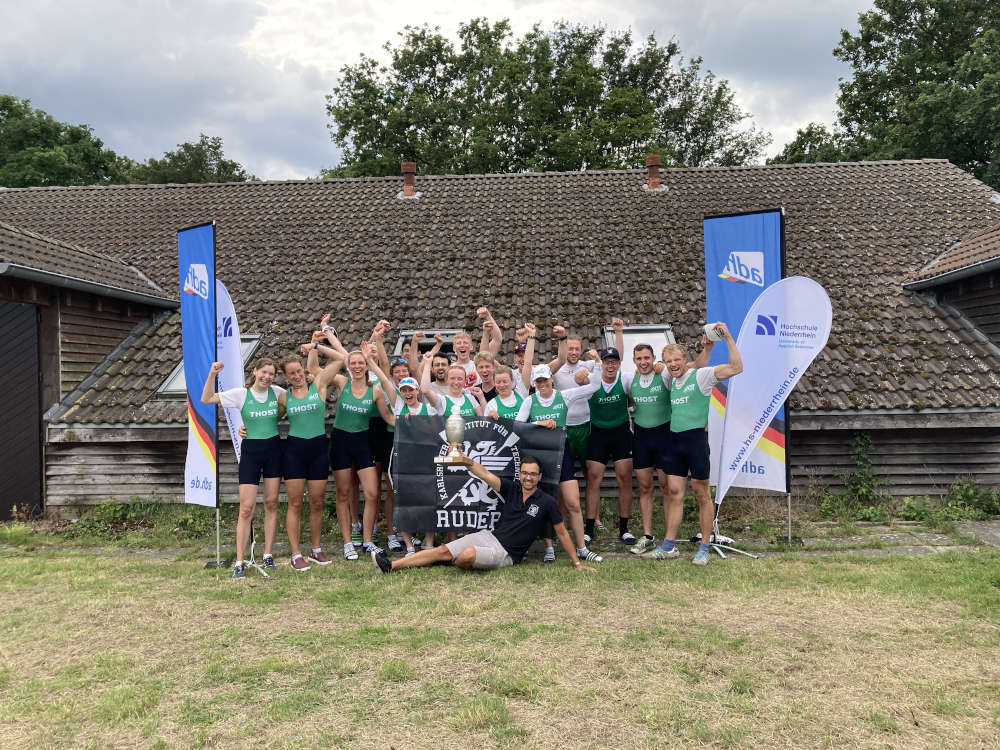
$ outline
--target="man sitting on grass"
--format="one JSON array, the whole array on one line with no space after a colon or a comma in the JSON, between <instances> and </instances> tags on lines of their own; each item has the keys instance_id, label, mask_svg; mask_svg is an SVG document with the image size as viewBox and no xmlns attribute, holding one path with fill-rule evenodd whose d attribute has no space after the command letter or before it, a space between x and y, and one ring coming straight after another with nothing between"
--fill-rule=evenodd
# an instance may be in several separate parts
<instances>
[{"instance_id":1,"label":"man sitting on grass","mask_svg":"<svg viewBox=\"0 0 1000 750\"><path fill-rule=\"evenodd\" d=\"M518 479L501 479L473 460L463 456L464 462L471 474L484 482L504 499L501 515L492 531L483 530L436 547L418 552L411 556L391 561L382 553L372 553L373 560L384 574L397 569L414 566L428 566L440 562L450 562L464 570L477 569L489 570L520 563L531 544L543 533L546 521L550 521L576 570L595 570L580 562L555 500L537 488L542 475L539 459L528 455L522 459Z\"/></svg>"}]
</instances>

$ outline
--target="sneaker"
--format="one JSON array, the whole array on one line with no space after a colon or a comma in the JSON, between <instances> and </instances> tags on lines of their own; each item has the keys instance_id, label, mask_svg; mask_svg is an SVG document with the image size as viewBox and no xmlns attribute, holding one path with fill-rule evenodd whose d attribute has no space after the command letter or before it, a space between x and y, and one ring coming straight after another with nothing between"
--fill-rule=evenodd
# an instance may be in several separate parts
<instances>
[{"instance_id":1,"label":"sneaker","mask_svg":"<svg viewBox=\"0 0 1000 750\"><path fill-rule=\"evenodd\" d=\"M416 554L416 550L412 547L407 549L404 556L409 557L415 554Z\"/></svg>"},{"instance_id":2,"label":"sneaker","mask_svg":"<svg viewBox=\"0 0 1000 750\"><path fill-rule=\"evenodd\" d=\"M598 563L603 562L603 558L599 555L586 548L582 550L578 550L578 555L582 561Z\"/></svg>"},{"instance_id":3,"label":"sneaker","mask_svg":"<svg viewBox=\"0 0 1000 750\"><path fill-rule=\"evenodd\" d=\"M290 565L294 570L299 571L305 571L311 569L305 558L301 555L298 555L290 560Z\"/></svg>"},{"instance_id":4,"label":"sneaker","mask_svg":"<svg viewBox=\"0 0 1000 750\"><path fill-rule=\"evenodd\" d=\"M644 535L636 540L634 544L630 548L630 552L637 555L642 555L650 551L656 547L655 540Z\"/></svg>"},{"instance_id":5,"label":"sneaker","mask_svg":"<svg viewBox=\"0 0 1000 750\"><path fill-rule=\"evenodd\" d=\"M627 546L631 546L635 545L637 541L635 536L630 532L626 531L619 536L621 543Z\"/></svg>"},{"instance_id":6,"label":"sneaker","mask_svg":"<svg viewBox=\"0 0 1000 750\"><path fill-rule=\"evenodd\" d=\"M590 535L585 533L584 538L585 544L589 546L592 542L594 538Z\"/></svg>"},{"instance_id":7,"label":"sneaker","mask_svg":"<svg viewBox=\"0 0 1000 750\"><path fill-rule=\"evenodd\" d=\"M262 567L266 570L276 570L277 566L274 560L272 555L264 555L262 562Z\"/></svg>"},{"instance_id":8,"label":"sneaker","mask_svg":"<svg viewBox=\"0 0 1000 750\"><path fill-rule=\"evenodd\" d=\"M554 563L556 560L556 554L554 548L552 549L546 549L543 559L543 563Z\"/></svg>"},{"instance_id":9,"label":"sneaker","mask_svg":"<svg viewBox=\"0 0 1000 750\"><path fill-rule=\"evenodd\" d=\"M309 561L319 565L325 565L329 564L333 561L325 555L321 549L316 551L312 551L309 556Z\"/></svg>"},{"instance_id":10,"label":"sneaker","mask_svg":"<svg viewBox=\"0 0 1000 750\"><path fill-rule=\"evenodd\" d=\"M382 573L387 574L392 571L392 563L384 553L383 551L373 545L370 552L372 559L378 567Z\"/></svg>"},{"instance_id":11,"label":"sneaker","mask_svg":"<svg viewBox=\"0 0 1000 750\"><path fill-rule=\"evenodd\" d=\"M663 560L668 559L677 559L680 555L679 551L676 546L669 551L664 550L662 547L658 546L652 550L642 555L642 558Z\"/></svg>"},{"instance_id":12,"label":"sneaker","mask_svg":"<svg viewBox=\"0 0 1000 750\"><path fill-rule=\"evenodd\" d=\"M422 547L422 541L420 538L414 537L412 541L413 547L416 548Z\"/></svg>"},{"instance_id":13,"label":"sneaker","mask_svg":"<svg viewBox=\"0 0 1000 750\"><path fill-rule=\"evenodd\" d=\"M358 554L355 547L352 542L344 544L343 555L345 560L351 561L358 560Z\"/></svg>"},{"instance_id":14,"label":"sneaker","mask_svg":"<svg viewBox=\"0 0 1000 750\"><path fill-rule=\"evenodd\" d=\"M394 535L393 535L388 538L387 548L389 552L399 552L403 550L403 546L399 539Z\"/></svg>"},{"instance_id":15,"label":"sneaker","mask_svg":"<svg viewBox=\"0 0 1000 750\"><path fill-rule=\"evenodd\" d=\"M351 541L354 547L361 547L363 542L362 529L362 525L359 523L353 523L351 530Z\"/></svg>"},{"instance_id":16,"label":"sneaker","mask_svg":"<svg viewBox=\"0 0 1000 750\"><path fill-rule=\"evenodd\" d=\"M384 556L384 551L373 542L370 542L363 545L363 552L367 553L376 554L383 554Z\"/></svg>"},{"instance_id":17,"label":"sneaker","mask_svg":"<svg viewBox=\"0 0 1000 750\"><path fill-rule=\"evenodd\" d=\"M245 579L246 574L245 565L241 564L236 564L233 569L232 578L235 579Z\"/></svg>"},{"instance_id":18,"label":"sneaker","mask_svg":"<svg viewBox=\"0 0 1000 750\"><path fill-rule=\"evenodd\" d=\"M703 550L699 549L699 551L695 555L692 560L692 564L699 566L704 566L708 565L710 558L710 554L708 550Z\"/></svg>"}]
</instances>

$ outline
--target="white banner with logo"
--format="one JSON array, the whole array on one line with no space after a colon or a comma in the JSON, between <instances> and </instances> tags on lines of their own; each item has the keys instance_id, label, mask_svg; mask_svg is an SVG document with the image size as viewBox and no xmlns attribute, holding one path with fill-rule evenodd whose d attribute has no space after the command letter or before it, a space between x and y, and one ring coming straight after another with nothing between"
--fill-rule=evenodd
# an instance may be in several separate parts
<instances>
[{"instance_id":1,"label":"white banner with logo","mask_svg":"<svg viewBox=\"0 0 1000 750\"><path fill-rule=\"evenodd\" d=\"M797 276L783 279L766 288L754 302L744 320L737 341L744 365L742 373L730 379L719 456L719 474L715 503L720 503L763 436L774 415L781 407L818 353L826 346L832 322L832 308L828 295L820 284L806 277Z\"/></svg>"},{"instance_id":2,"label":"white banner with logo","mask_svg":"<svg viewBox=\"0 0 1000 750\"><path fill-rule=\"evenodd\" d=\"M218 391L222 391L245 386L240 330L232 300L224 284L216 278L217 356L225 366L218 376ZM225 408L224 413L232 440L237 462L240 458L241 442L238 431L243 424L240 408Z\"/></svg>"}]
</instances>

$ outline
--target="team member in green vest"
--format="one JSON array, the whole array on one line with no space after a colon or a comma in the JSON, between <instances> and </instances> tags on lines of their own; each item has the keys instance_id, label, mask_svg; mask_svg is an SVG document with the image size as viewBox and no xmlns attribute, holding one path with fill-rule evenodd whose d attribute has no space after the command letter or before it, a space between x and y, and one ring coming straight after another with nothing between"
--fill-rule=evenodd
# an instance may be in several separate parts
<instances>
[{"instance_id":1,"label":"team member in green vest","mask_svg":"<svg viewBox=\"0 0 1000 750\"><path fill-rule=\"evenodd\" d=\"M536 392L523 400L516 419L523 422L531 422L550 429L561 429L565 434L566 420L569 405L578 400L588 398L599 386L598 380L585 371L576 374L575 379L577 386L559 391L555 390L551 371L548 365L541 364L534 367L530 376ZM579 485L576 479L571 447L566 437L563 454L560 478L558 486L558 499L562 514L569 517L580 559L595 562L602 562L602 558L588 549L585 539L580 503ZM551 540L546 539L545 562L555 561L554 550Z\"/></svg>"},{"instance_id":2,"label":"team member in green vest","mask_svg":"<svg viewBox=\"0 0 1000 750\"><path fill-rule=\"evenodd\" d=\"M286 413L289 425L283 460L283 472L287 497L286 524L291 550L290 566L297 571L307 571L310 566L300 552L301 511L304 493L308 488L310 515L309 520L311 547L309 561L323 566L332 562L322 551L321 540L323 521L323 506L330 470L329 451L325 423L327 387L342 365L343 359L335 359L331 365L321 370L318 360L319 337L315 337L309 349L305 368L298 357L290 357L283 361L281 367L290 386L286 394ZM311 373L313 382L307 381Z\"/></svg>"},{"instance_id":3,"label":"team member in green vest","mask_svg":"<svg viewBox=\"0 0 1000 750\"><path fill-rule=\"evenodd\" d=\"M729 363L687 370L688 354L684 347L676 344L664 347L663 355L668 375L672 378L670 394L671 402L671 439L664 461L670 504L682 507L687 477L691 476L691 485L699 504L699 517L702 542L692 562L697 565L707 565L709 561L709 544L713 528L714 508L709 492L710 461L707 429L711 390L715 384L742 372L743 366L741 355L726 325L720 322L713 325L723 336L727 346ZM645 555L662 559L679 556L674 542L680 523L680 513L668 513L667 532L661 547Z\"/></svg>"},{"instance_id":4,"label":"team member in green vest","mask_svg":"<svg viewBox=\"0 0 1000 750\"><path fill-rule=\"evenodd\" d=\"M498 365L493 376L493 380L498 394L486 404L486 415L496 419L500 418L515 419L527 392L521 384L515 386L513 372L511 368L505 365Z\"/></svg>"},{"instance_id":5,"label":"team member in green vest","mask_svg":"<svg viewBox=\"0 0 1000 750\"><path fill-rule=\"evenodd\" d=\"M643 534L629 550L638 556L655 548L653 533L654 468L657 474L663 497L665 518L682 511L682 506L668 503L667 477L663 469L663 460L670 437L670 386L672 381L662 362L656 362L651 345L640 343L633 348L633 361L636 369L633 376L623 375L623 383L634 405L633 446L633 466L637 480ZM703 348L695 362L686 364L688 368L707 365L713 343L703 338ZM677 515L675 526L679 526L680 519Z\"/></svg>"},{"instance_id":6,"label":"team member in green vest","mask_svg":"<svg viewBox=\"0 0 1000 750\"><path fill-rule=\"evenodd\" d=\"M432 385L430 368L424 364L421 375L421 390L428 404L436 408L439 413L445 416L449 416L457 410L458 414L465 417L482 416L485 406L481 390L477 387L471 387L466 390L467 376L466 369L458 364L452 365L448 368L446 378L448 392L442 396ZM468 393L475 397L475 402Z\"/></svg>"},{"instance_id":7,"label":"team member in green vest","mask_svg":"<svg viewBox=\"0 0 1000 750\"><path fill-rule=\"evenodd\" d=\"M278 419L285 406L285 390L273 384L276 370L273 360L261 358L253 369L253 379L250 388L237 388L217 393L215 387L218 374L225 367L223 362L213 362L203 390L202 403L240 409L247 436L242 442L239 466L239 497L240 505L236 536L237 558L233 573L233 579L245 578L244 557L257 500L258 487L263 475L263 497L265 512L264 530L265 534L263 566L269 569L275 569L272 551L277 525L278 497L281 478L281 443L278 433Z\"/></svg>"},{"instance_id":8,"label":"team member in green vest","mask_svg":"<svg viewBox=\"0 0 1000 750\"><path fill-rule=\"evenodd\" d=\"M356 472L366 499L362 520L363 548L368 553L374 547L372 536L378 509L378 476L368 438L369 420L376 412L387 418L389 414L381 388L368 382L368 355L363 351L356 350L349 353L347 363L349 377L342 374L335 375L332 384L338 395L335 418L331 436L331 461L337 489L337 514L343 538L345 559L356 560L358 556L351 539L350 507L352 488L352 470Z\"/></svg>"}]
</instances>

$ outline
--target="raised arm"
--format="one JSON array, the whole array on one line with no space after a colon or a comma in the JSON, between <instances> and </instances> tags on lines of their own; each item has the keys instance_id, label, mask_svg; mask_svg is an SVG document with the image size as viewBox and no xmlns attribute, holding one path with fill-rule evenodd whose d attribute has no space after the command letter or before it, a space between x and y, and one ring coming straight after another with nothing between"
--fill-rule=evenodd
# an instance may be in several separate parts
<instances>
[{"instance_id":1,"label":"raised arm","mask_svg":"<svg viewBox=\"0 0 1000 750\"><path fill-rule=\"evenodd\" d=\"M702 348L698 355L692 363L692 368L700 368L708 366L714 342L703 336L701 340Z\"/></svg>"},{"instance_id":2,"label":"raised arm","mask_svg":"<svg viewBox=\"0 0 1000 750\"><path fill-rule=\"evenodd\" d=\"M341 356L346 359L348 355L348 352L339 339L334 328L329 325L330 314L325 314L321 320L321 329L329 345Z\"/></svg>"},{"instance_id":3,"label":"raised arm","mask_svg":"<svg viewBox=\"0 0 1000 750\"><path fill-rule=\"evenodd\" d=\"M419 379L420 375L420 355L419 344L425 338L425 334L421 331L415 331L412 335L409 352L407 359L407 365L411 376L415 378Z\"/></svg>"},{"instance_id":4,"label":"raised arm","mask_svg":"<svg viewBox=\"0 0 1000 750\"><path fill-rule=\"evenodd\" d=\"M487 405L482 389L477 386L467 390L476 399L477 403L475 407L475 412L477 416L483 416Z\"/></svg>"},{"instance_id":5,"label":"raised arm","mask_svg":"<svg viewBox=\"0 0 1000 750\"><path fill-rule=\"evenodd\" d=\"M501 482L500 478L486 469L480 464L469 459L468 470L470 474L483 481L495 492L500 492Z\"/></svg>"},{"instance_id":6,"label":"raised arm","mask_svg":"<svg viewBox=\"0 0 1000 750\"><path fill-rule=\"evenodd\" d=\"M398 395L395 387L391 380L373 357L370 345L366 346L365 351L368 368L375 373L379 380L382 390L386 395L389 400L391 406L395 406Z\"/></svg>"},{"instance_id":7,"label":"raised arm","mask_svg":"<svg viewBox=\"0 0 1000 750\"><path fill-rule=\"evenodd\" d=\"M224 368L224 362L218 361L212 364L204 386L202 395L201 402L205 404L220 404L219 396L215 389L216 380L220 371Z\"/></svg>"},{"instance_id":8,"label":"raised arm","mask_svg":"<svg viewBox=\"0 0 1000 750\"><path fill-rule=\"evenodd\" d=\"M612 325L614 332L614 345L621 356L625 357L624 348L624 339L623 335L624 323L623 319L616 317L612 318Z\"/></svg>"},{"instance_id":9,"label":"raised arm","mask_svg":"<svg viewBox=\"0 0 1000 750\"><path fill-rule=\"evenodd\" d=\"M377 361L382 370L389 372L389 361L384 344L384 335L387 330L377 330L373 335L373 339L375 343L377 354Z\"/></svg>"},{"instance_id":10,"label":"raised arm","mask_svg":"<svg viewBox=\"0 0 1000 750\"><path fill-rule=\"evenodd\" d=\"M498 356L502 343L502 333L499 326L490 311L484 306L477 309L477 315L483 319L483 335L480 346L480 351L489 351L494 357Z\"/></svg>"},{"instance_id":11,"label":"raised arm","mask_svg":"<svg viewBox=\"0 0 1000 750\"><path fill-rule=\"evenodd\" d=\"M431 381L431 362L433 356L431 352L426 352L422 358L420 380L421 392L423 393L428 404L435 407L438 403L438 398L439 394L432 388Z\"/></svg>"},{"instance_id":12,"label":"raised arm","mask_svg":"<svg viewBox=\"0 0 1000 750\"><path fill-rule=\"evenodd\" d=\"M526 322L524 327L526 334L526 344L521 371L522 382L530 389L531 381L531 372L533 368L536 340L536 326L532 323Z\"/></svg>"},{"instance_id":13,"label":"raised arm","mask_svg":"<svg viewBox=\"0 0 1000 750\"><path fill-rule=\"evenodd\" d=\"M553 335L557 342L557 353L556 358L551 361L549 365L551 373L554 375L566 362L567 346L567 335L565 327L556 324L553 328Z\"/></svg>"},{"instance_id":14,"label":"raised arm","mask_svg":"<svg viewBox=\"0 0 1000 750\"><path fill-rule=\"evenodd\" d=\"M721 331L726 342L729 359L729 363L717 365L714 371L715 377L719 380L724 380L742 372L743 368L742 358L735 341L732 337L725 323L719 322L715 324L716 330Z\"/></svg>"}]
</instances>

